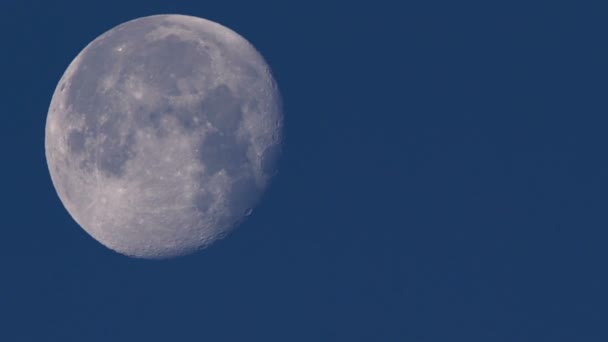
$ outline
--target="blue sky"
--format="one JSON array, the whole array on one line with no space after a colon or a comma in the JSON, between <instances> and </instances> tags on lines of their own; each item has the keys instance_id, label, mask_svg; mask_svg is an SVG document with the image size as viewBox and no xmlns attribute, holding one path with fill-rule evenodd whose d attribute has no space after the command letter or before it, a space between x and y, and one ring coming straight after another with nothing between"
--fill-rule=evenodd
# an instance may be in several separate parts
<instances>
[{"instance_id":1,"label":"blue sky","mask_svg":"<svg viewBox=\"0 0 608 342\"><path fill-rule=\"evenodd\" d=\"M606 120L606 8L601 5L534 1L498 5L485 2L337 2L183 1L25 2L10 0L0 4L4 115L0 115L3 188L0 261L0 341L569 341L606 341L606 290L608 175ZM65 68L84 46L103 32L127 20L162 12L201 16L229 26L253 43L271 66L283 96L286 119L286 145L278 176L254 214L227 238L196 255L165 261L135 260L111 252L89 237L67 214L53 188L44 157L44 124L52 93Z\"/></svg>"}]
</instances>

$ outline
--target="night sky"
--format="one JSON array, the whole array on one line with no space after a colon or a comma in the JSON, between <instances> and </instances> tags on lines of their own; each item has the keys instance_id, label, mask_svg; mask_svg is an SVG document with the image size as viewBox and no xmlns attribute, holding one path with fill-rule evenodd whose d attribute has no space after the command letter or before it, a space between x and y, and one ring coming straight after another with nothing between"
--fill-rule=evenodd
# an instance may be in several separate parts
<instances>
[{"instance_id":1,"label":"night sky","mask_svg":"<svg viewBox=\"0 0 608 342\"><path fill-rule=\"evenodd\" d=\"M398 342L607 341L608 182L607 9L601 2L524 1L406 1L24 1L10 0L0 3L1 130L0 141L2 192L0 203L0 341L114 341L359 341ZM200 253L172 260L152 261L128 258L105 248L80 229L63 207L52 185L44 154L44 125L53 90L70 62L94 38L122 22L148 15L168 13L193 15L219 22L244 36L261 52L273 71L284 100L286 142L277 177L250 218L227 237Z\"/></svg>"}]
</instances>

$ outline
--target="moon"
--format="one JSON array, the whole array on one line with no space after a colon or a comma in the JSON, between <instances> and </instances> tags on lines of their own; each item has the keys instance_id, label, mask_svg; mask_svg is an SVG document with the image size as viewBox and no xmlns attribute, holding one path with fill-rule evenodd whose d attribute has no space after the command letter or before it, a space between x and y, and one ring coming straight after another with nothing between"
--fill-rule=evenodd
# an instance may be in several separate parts
<instances>
[{"instance_id":1,"label":"moon","mask_svg":"<svg viewBox=\"0 0 608 342\"><path fill-rule=\"evenodd\" d=\"M64 207L76 222L92 237L112 250L131 257L150 259L165 259L193 253L210 245L227 234L250 214L275 173L282 145L283 117L280 94L267 63L248 41L233 31L219 24L202 18L180 15L155 15L126 22L102 34L83 49L65 71L54 92L47 117L45 133L45 152L52 182Z\"/></svg>"}]
</instances>

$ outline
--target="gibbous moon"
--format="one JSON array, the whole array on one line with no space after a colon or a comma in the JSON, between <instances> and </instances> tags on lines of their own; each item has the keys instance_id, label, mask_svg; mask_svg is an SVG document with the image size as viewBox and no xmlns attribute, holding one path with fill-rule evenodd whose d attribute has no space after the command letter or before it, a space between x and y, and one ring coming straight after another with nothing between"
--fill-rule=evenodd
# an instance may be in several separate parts
<instances>
[{"instance_id":1,"label":"gibbous moon","mask_svg":"<svg viewBox=\"0 0 608 342\"><path fill-rule=\"evenodd\" d=\"M110 249L132 257L154 259L169 258L196 252L224 236L251 212L275 172L282 141L283 117L279 92L267 64L255 48L242 37L224 26L201 18L179 15L156 15L126 22L101 35L82 50L65 71L54 93L47 118L45 140L46 157L52 180L61 201L71 216L88 234Z\"/></svg>"}]
</instances>

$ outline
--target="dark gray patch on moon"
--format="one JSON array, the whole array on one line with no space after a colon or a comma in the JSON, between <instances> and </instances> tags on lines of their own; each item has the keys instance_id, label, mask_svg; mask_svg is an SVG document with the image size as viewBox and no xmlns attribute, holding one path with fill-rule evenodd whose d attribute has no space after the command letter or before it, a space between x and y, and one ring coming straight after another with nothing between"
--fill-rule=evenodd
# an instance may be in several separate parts
<instances>
[{"instance_id":1,"label":"dark gray patch on moon","mask_svg":"<svg viewBox=\"0 0 608 342\"><path fill-rule=\"evenodd\" d=\"M206 213L211 207L214 201L214 197L210 194L207 192L201 192L197 193L194 200L195 206L198 212L202 213Z\"/></svg>"},{"instance_id":2,"label":"dark gray patch on moon","mask_svg":"<svg viewBox=\"0 0 608 342\"><path fill-rule=\"evenodd\" d=\"M267 175L273 175L276 171L276 165L280 155L281 151L281 147L277 144L278 145L272 145L265 149L262 155L261 164L262 172Z\"/></svg>"},{"instance_id":3,"label":"dark gray patch on moon","mask_svg":"<svg viewBox=\"0 0 608 342\"><path fill-rule=\"evenodd\" d=\"M234 133L230 134L225 134L214 132L207 135L200 147L200 160L205 167L208 174L212 175L224 169L229 175L237 175L242 168L247 167L247 145L243 143L238 142Z\"/></svg>"},{"instance_id":4,"label":"dark gray patch on moon","mask_svg":"<svg viewBox=\"0 0 608 342\"><path fill-rule=\"evenodd\" d=\"M100 80L100 76L112 72L111 67L114 63L113 60L106 51L103 50L98 53L93 53L89 52L84 58L84 62L79 66L78 70L72 78L68 91L67 101L71 106L71 112L67 113L71 116L78 115L85 115L85 125L93 125L98 121L98 117L100 113L108 104L109 99L106 94L99 93L98 88L98 83ZM90 56L90 59L85 58Z\"/></svg>"},{"instance_id":5,"label":"dark gray patch on moon","mask_svg":"<svg viewBox=\"0 0 608 342\"><path fill-rule=\"evenodd\" d=\"M94 159L98 164L98 168L110 176L119 177L124 174L126 162L136 155L135 148L135 132L133 126L127 125L128 131L123 133L120 119L120 114L110 116L111 119L104 123L99 127L98 136L105 138L99 143L99 147L89 158Z\"/></svg>"},{"instance_id":6,"label":"dark gray patch on moon","mask_svg":"<svg viewBox=\"0 0 608 342\"><path fill-rule=\"evenodd\" d=\"M182 128L187 132L190 133L198 131L207 124L206 116L203 112L196 110L182 109L174 112L170 110L165 112L170 115L174 115L177 119Z\"/></svg>"},{"instance_id":7,"label":"dark gray patch on moon","mask_svg":"<svg viewBox=\"0 0 608 342\"><path fill-rule=\"evenodd\" d=\"M221 132L226 133L235 132L242 118L242 105L240 100L234 96L230 89L225 85L220 85L209 92L202 104L201 112L206 114L210 123Z\"/></svg>"},{"instance_id":8,"label":"dark gray patch on moon","mask_svg":"<svg viewBox=\"0 0 608 342\"><path fill-rule=\"evenodd\" d=\"M185 41L174 35L170 35L163 39L146 43L147 42L140 42L131 47L126 48L126 54L132 54L128 57L131 63L136 63L136 70L141 69L140 76L146 79L146 86L150 86L157 90L164 95L172 96L181 95L182 93L175 81L168 81L167 77L175 80L180 79L189 79L201 74L210 67L210 58L207 53L191 42ZM150 70L154 70L156 74L146 74Z\"/></svg>"},{"instance_id":9,"label":"dark gray patch on moon","mask_svg":"<svg viewBox=\"0 0 608 342\"><path fill-rule=\"evenodd\" d=\"M102 172L106 175L112 177L119 177L123 175L127 161L136 155L135 146L135 129L130 125L125 125L120 118L122 114L111 114L106 122L100 123L97 120L92 126L95 136L89 131L85 131L74 129L69 132L67 144L70 152L81 157L79 165L84 171L90 171L95 168ZM88 140L97 147L86 149L86 141Z\"/></svg>"},{"instance_id":10,"label":"dark gray patch on moon","mask_svg":"<svg viewBox=\"0 0 608 342\"><path fill-rule=\"evenodd\" d=\"M164 28L170 29L173 28L178 28L190 33L194 32L190 26L177 22L174 21L172 22L168 20L162 20L159 25L160 26Z\"/></svg>"},{"instance_id":11,"label":"dark gray patch on moon","mask_svg":"<svg viewBox=\"0 0 608 342\"><path fill-rule=\"evenodd\" d=\"M228 198L229 198L229 208L234 216L243 215L249 210L259 197L260 192L253 178L249 177L239 179L232 184Z\"/></svg>"},{"instance_id":12,"label":"dark gray patch on moon","mask_svg":"<svg viewBox=\"0 0 608 342\"><path fill-rule=\"evenodd\" d=\"M67 144L70 152L79 155L83 153L84 152L85 142L85 136L83 132L79 130L73 129L69 132Z\"/></svg>"},{"instance_id":13,"label":"dark gray patch on moon","mask_svg":"<svg viewBox=\"0 0 608 342\"><path fill-rule=\"evenodd\" d=\"M162 121L163 117L170 116L172 115L173 109L170 105L167 105L152 109L143 108L143 106L139 106L135 111L133 115L134 125L142 129L151 129L154 133L157 138L165 137L167 133L167 129L163 126Z\"/></svg>"},{"instance_id":14,"label":"dark gray patch on moon","mask_svg":"<svg viewBox=\"0 0 608 342\"><path fill-rule=\"evenodd\" d=\"M204 96L199 108L195 108L191 110L182 110L174 113L182 127L189 132L195 131L209 123L219 131L223 133L232 134L237 130L243 115L241 102L226 85L220 85L208 91Z\"/></svg>"}]
</instances>

